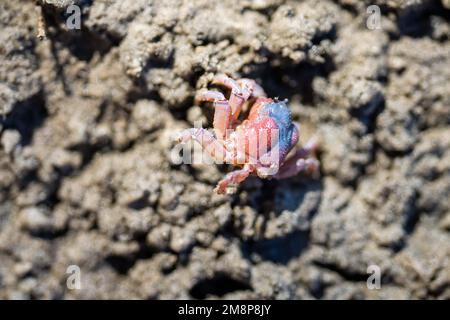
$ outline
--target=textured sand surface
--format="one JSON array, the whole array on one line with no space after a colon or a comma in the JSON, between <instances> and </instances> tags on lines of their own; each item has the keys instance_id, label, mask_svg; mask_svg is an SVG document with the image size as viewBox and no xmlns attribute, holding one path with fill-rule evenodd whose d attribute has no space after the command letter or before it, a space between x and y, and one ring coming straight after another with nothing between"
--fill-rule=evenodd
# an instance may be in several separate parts
<instances>
[{"instance_id":1,"label":"textured sand surface","mask_svg":"<svg viewBox=\"0 0 450 320\"><path fill-rule=\"evenodd\" d=\"M28 1L0 1L0 299L138 298L143 299L189 298L364 299L450 299L450 1L265 0L129 0L46 0ZM249 178L232 197L213 194L214 185L231 167L211 165L173 165L169 158L172 134L201 120L206 128L211 126L211 111L194 105L193 96L219 72L236 78L244 76L257 80L272 97L288 98L294 119L301 124L301 141L318 132L323 140L318 155L321 162L321 178L308 180L301 176L281 181ZM73 4L81 6L82 30L68 30L66 9ZM369 290L366 285L369 265L379 265L382 273L381 290ZM66 285L68 265L80 266L82 290L69 290ZM380 29L370 30L367 26L367 6L377 4L382 14ZM38 40L39 16L43 17L47 38Z\"/></svg>"}]
</instances>

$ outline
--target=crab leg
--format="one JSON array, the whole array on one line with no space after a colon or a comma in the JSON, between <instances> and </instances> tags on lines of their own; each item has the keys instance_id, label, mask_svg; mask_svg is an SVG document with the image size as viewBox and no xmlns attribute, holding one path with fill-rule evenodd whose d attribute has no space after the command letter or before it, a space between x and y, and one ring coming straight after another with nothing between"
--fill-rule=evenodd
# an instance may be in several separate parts
<instances>
[{"instance_id":1,"label":"crab leg","mask_svg":"<svg viewBox=\"0 0 450 320\"><path fill-rule=\"evenodd\" d=\"M280 179L291 177L296 175L301 172L313 173L318 172L319 168L319 164L318 160L310 158L311 159L304 159L308 156L317 148L317 143L318 143L316 138L312 138L301 148L293 155L286 160L280 168L279 172L273 177Z\"/></svg>"},{"instance_id":2,"label":"crab leg","mask_svg":"<svg viewBox=\"0 0 450 320\"><path fill-rule=\"evenodd\" d=\"M231 91L229 102L232 112L232 121L236 121L240 113L243 104L247 101L251 94L250 90L243 88L234 80L225 75L219 75L214 78L212 83L214 84L223 86L227 88Z\"/></svg>"},{"instance_id":3,"label":"crab leg","mask_svg":"<svg viewBox=\"0 0 450 320\"><path fill-rule=\"evenodd\" d=\"M212 102L226 100L224 96L221 92L216 91L212 91L205 89L203 89L199 91L196 96L195 99L196 104L200 104L199 103L204 101L208 102Z\"/></svg>"},{"instance_id":4,"label":"crab leg","mask_svg":"<svg viewBox=\"0 0 450 320\"><path fill-rule=\"evenodd\" d=\"M238 184L242 182L249 176L252 171L250 168L246 168L238 170L228 173L221 181L220 180L215 190L218 194L224 194L226 191L227 187L231 184Z\"/></svg>"},{"instance_id":5,"label":"crab leg","mask_svg":"<svg viewBox=\"0 0 450 320\"><path fill-rule=\"evenodd\" d=\"M292 157L297 159L301 158L305 158L315 151L317 149L318 145L318 138L316 137L311 137L313 138L309 139L303 147L296 151L296 152Z\"/></svg>"},{"instance_id":6,"label":"crab leg","mask_svg":"<svg viewBox=\"0 0 450 320\"><path fill-rule=\"evenodd\" d=\"M259 97L266 97L266 94L262 87L253 80L251 79L243 78L236 81L241 86L241 88L246 88L251 92L251 96L258 98Z\"/></svg>"},{"instance_id":7,"label":"crab leg","mask_svg":"<svg viewBox=\"0 0 450 320\"><path fill-rule=\"evenodd\" d=\"M283 179L295 176L301 172L305 172L311 174L318 172L319 164L318 160L314 159L296 159L298 160L282 166L279 171L273 178L279 179Z\"/></svg>"},{"instance_id":8,"label":"crab leg","mask_svg":"<svg viewBox=\"0 0 450 320\"><path fill-rule=\"evenodd\" d=\"M191 140L197 141L208 154L214 159L220 163L229 163L232 156L225 147L222 142L216 139L212 133L203 128L190 128L182 131L177 138L177 143L185 143Z\"/></svg>"},{"instance_id":9,"label":"crab leg","mask_svg":"<svg viewBox=\"0 0 450 320\"><path fill-rule=\"evenodd\" d=\"M225 98L222 93L214 91L202 90L196 96L195 100L197 104L203 101L208 102L212 102L215 110L213 124L215 131L217 137L222 140L225 139L226 131L229 127L231 119L231 108L228 102Z\"/></svg>"}]
</instances>

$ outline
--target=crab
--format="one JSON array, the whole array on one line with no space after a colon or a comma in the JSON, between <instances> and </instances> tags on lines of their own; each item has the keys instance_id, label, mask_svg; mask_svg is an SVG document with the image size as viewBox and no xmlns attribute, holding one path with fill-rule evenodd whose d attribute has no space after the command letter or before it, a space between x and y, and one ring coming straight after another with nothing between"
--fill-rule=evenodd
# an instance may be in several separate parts
<instances>
[{"instance_id":1,"label":"crab","mask_svg":"<svg viewBox=\"0 0 450 320\"><path fill-rule=\"evenodd\" d=\"M263 89L254 80L242 78L236 81L225 75L214 76L212 83L228 90L229 96L228 100L222 92L205 89L200 90L195 97L195 102L199 104L206 102L212 103L214 110L214 117L213 121L214 133L203 128L192 128L183 130L177 137L177 143L185 143L191 140L198 142L205 151L215 160L219 163L231 164L240 168L227 174L217 185L215 190L218 194L231 193L235 191L230 187L238 185L251 175L255 174L261 178L269 178L282 179L291 177L303 172L311 174L318 172L319 164L317 159L307 157L317 149L317 138L311 138L303 147L294 149L299 141L299 126L292 121L292 117L286 100L271 99L267 97ZM244 105L251 106L247 119L240 121L239 116Z\"/></svg>"}]
</instances>

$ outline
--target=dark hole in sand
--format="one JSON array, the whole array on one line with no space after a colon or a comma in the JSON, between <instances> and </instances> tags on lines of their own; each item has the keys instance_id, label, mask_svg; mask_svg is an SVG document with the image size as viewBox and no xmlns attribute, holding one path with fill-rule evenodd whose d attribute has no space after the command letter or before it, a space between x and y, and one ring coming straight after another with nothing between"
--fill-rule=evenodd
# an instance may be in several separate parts
<instances>
[{"instance_id":1,"label":"dark hole in sand","mask_svg":"<svg viewBox=\"0 0 450 320\"><path fill-rule=\"evenodd\" d=\"M292 259L301 255L304 249L308 247L309 241L309 231L297 231L282 237L272 239L246 243L242 246L242 250L247 254L247 256L253 253L257 254L260 258L277 263L286 264Z\"/></svg>"},{"instance_id":2,"label":"dark hole in sand","mask_svg":"<svg viewBox=\"0 0 450 320\"><path fill-rule=\"evenodd\" d=\"M192 287L189 293L195 299L204 299L210 295L217 296L221 297L228 293L244 290L251 290L251 286L241 281L234 279L227 275L222 273L217 273L213 278L209 279L202 280Z\"/></svg>"},{"instance_id":3,"label":"dark hole in sand","mask_svg":"<svg viewBox=\"0 0 450 320\"><path fill-rule=\"evenodd\" d=\"M43 125L48 115L45 99L42 92L33 96L29 99L18 104L6 118L2 119L0 117L0 124L3 123L5 129L14 129L20 132L21 139L20 144L24 146L31 144L33 137L34 131Z\"/></svg>"}]
</instances>

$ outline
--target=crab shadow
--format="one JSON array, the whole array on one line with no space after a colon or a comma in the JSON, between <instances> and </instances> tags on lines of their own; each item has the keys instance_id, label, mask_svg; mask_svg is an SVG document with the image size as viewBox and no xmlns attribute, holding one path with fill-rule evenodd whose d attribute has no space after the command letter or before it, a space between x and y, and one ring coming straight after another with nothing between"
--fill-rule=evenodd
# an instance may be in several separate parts
<instances>
[{"instance_id":1,"label":"crab shadow","mask_svg":"<svg viewBox=\"0 0 450 320\"><path fill-rule=\"evenodd\" d=\"M302 253L310 244L310 225L318 210L321 200L323 185L321 180L310 180L299 177L282 181L264 181L263 188L257 191L251 192L247 204L264 217L261 237L249 239L241 242L241 250L244 257L249 260L256 260L270 261L279 264L287 264L293 259L299 257ZM276 226L280 235L274 237L270 236L265 238L269 225Z\"/></svg>"}]
</instances>

